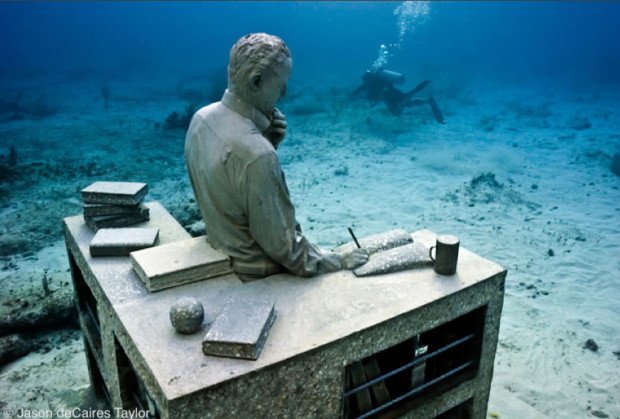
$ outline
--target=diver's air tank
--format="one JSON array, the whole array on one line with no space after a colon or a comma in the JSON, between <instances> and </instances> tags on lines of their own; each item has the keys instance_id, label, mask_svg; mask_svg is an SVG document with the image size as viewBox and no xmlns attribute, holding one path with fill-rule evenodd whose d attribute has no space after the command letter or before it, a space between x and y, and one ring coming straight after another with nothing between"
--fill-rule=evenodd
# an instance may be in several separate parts
<instances>
[{"instance_id":1,"label":"diver's air tank","mask_svg":"<svg viewBox=\"0 0 620 419\"><path fill-rule=\"evenodd\" d=\"M403 74L389 70L385 70L381 70L377 72L377 77L383 81L393 84L400 84L404 83L405 79L405 77Z\"/></svg>"}]
</instances>

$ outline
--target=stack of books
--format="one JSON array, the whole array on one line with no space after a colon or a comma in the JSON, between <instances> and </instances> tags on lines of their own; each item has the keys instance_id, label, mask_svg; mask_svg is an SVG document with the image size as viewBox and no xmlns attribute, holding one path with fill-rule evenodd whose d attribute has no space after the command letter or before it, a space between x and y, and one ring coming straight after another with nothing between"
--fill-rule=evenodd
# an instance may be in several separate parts
<instances>
[{"instance_id":1,"label":"stack of books","mask_svg":"<svg viewBox=\"0 0 620 419\"><path fill-rule=\"evenodd\" d=\"M100 181L92 184L81 191L84 210L84 219L87 225L95 231L104 228L113 228L124 227L149 220L149 209L142 204L148 191L148 184L138 182L110 182Z\"/></svg>"}]
</instances>

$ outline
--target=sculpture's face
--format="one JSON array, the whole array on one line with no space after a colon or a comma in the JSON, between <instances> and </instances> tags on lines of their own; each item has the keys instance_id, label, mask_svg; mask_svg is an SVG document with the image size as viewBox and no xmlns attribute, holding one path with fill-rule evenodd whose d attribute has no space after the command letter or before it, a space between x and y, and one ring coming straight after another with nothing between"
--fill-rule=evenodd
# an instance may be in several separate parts
<instances>
[{"instance_id":1,"label":"sculpture's face","mask_svg":"<svg viewBox=\"0 0 620 419\"><path fill-rule=\"evenodd\" d=\"M256 101L255 105L258 110L267 115L271 115L277 102L280 98L285 96L287 82L292 70L292 63L291 59L287 59L284 64L269 70L263 73L258 80L255 80L255 97Z\"/></svg>"}]
</instances>

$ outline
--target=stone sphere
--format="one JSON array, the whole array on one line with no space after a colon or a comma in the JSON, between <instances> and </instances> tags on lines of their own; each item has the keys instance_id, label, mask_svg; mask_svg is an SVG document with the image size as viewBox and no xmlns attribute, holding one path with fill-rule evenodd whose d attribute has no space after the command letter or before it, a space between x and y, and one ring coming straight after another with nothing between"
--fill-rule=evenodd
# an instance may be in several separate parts
<instances>
[{"instance_id":1,"label":"stone sphere","mask_svg":"<svg viewBox=\"0 0 620 419\"><path fill-rule=\"evenodd\" d=\"M201 328L204 318L204 309L202 304L196 299L192 297L182 297L177 300L170 309L169 313L171 322L176 331L183 334L191 334L197 332Z\"/></svg>"}]
</instances>

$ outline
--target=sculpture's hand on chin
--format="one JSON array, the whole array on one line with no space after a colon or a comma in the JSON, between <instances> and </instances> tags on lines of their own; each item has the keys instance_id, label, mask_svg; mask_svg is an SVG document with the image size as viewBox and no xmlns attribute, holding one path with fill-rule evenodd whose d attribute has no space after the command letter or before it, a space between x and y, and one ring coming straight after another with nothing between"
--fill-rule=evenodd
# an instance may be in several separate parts
<instances>
[{"instance_id":1,"label":"sculpture's hand on chin","mask_svg":"<svg viewBox=\"0 0 620 419\"><path fill-rule=\"evenodd\" d=\"M273 119L271 124L263 134L272 144L276 149L286 136L287 132L287 122L285 116L275 107L273 114Z\"/></svg>"}]
</instances>

